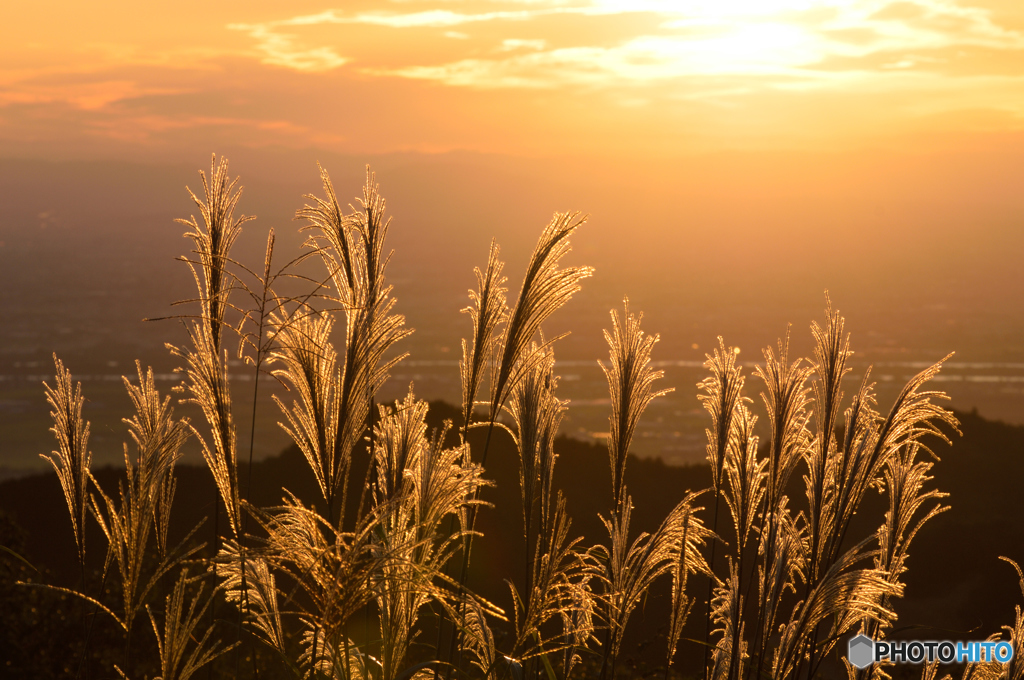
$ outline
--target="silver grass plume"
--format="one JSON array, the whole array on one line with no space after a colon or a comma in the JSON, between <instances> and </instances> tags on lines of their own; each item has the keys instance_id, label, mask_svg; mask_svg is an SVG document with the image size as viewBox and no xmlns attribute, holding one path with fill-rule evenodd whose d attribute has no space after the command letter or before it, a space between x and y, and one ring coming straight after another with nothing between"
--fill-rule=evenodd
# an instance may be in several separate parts
<instances>
[{"instance_id":1,"label":"silver grass plume","mask_svg":"<svg viewBox=\"0 0 1024 680\"><path fill-rule=\"evenodd\" d=\"M801 358L789 363L789 332L784 342L780 341L778 346L779 352L777 357L770 347L764 350L765 365L755 367L755 375L765 383L766 392L760 393L768 414L770 426L770 433L768 453L766 511L767 518L770 523L783 502L785 492L795 468L807 453L812 438L808 429L810 399L808 395L811 389L805 385L814 370L809 366L801 366ZM769 548L773 542L770 538L768 542ZM769 526L768 535L773 533Z\"/></svg>"},{"instance_id":2,"label":"silver grass plume","mask_svg":"<svg viewBox=\"0 0 1024 680\"><path fill-rule=\"evenodd\" d=\"M921 391L922 386L939 373L943 362L948 359L950 355L914 376L902 389L885 419L877 424L877 430L868 440L874 445L863 464L872 478L877 478L884 467L905 447L913 446L928 453L937 460L937 456L922 439L925 435L932 435L947 443L949 439L937 424L942 423L959 433L959 423L952 413L935 404L932 400L949 400L948 396L942 391Z\"/></svg>"},{"instance_id":3,"label":"silver grass plume","mask_svg":"<svg viewBox=\"0 0 1024 680\"><path fill-rule=\"evenodd\" d=\"M84 573L85 547L85 521L88 488L90 479L91 453L88 449L89 422L83 420L81 411L84 399L81 393L81 382L72 386L71 373L54 354L56 372L54 386L43 383L54 424L51 429L57 440L58 449L48 454L40 454L41 458L48 461L56 471L70 515L80 563Z\"/></svg>"},{"instance_id":4,"label":"silver grass plume","mask_svg":"<svg viewBox=\"0 0 1024 680\"><path fill-rule=\"evenodd\" d=\"M804 581L807 556L805 526L794 518L788 506L788 497L782 496L781 502L772 519L774 537L768 550L767 539L762 545L763 562L758 566L759 592L758 628L754 641L756 645L752 652L752 662L759 671L767 673L770 668L768 653L769 640L775 628L784 594L788 591L795 595L797 591L797 583Z\"/></svg>"},{"instance_id":5,"label":"silver grass plume","mask_svg":"<svg viewBox=\"0 0 1024 680\"><path fill-rule=\"evenodd\" d=\"M381 419L374 431L374 463L376 468L374 496L380 547L395 557L382 566L380 578L374 584L380 617L382 669L385 677L397 677L415 635L421 609L431 601L449 598L441 571L462 538L461 532L447 537L440 532L443 519L460 515L482 483L480 466L462 466L466 446L449 449L441 447L448 425L431 439L426 438L428 405L410 393L392 408L380 406Z\"/></svg>"},{"instance_id":6,"label":"silver grass plume","mask_svg":"<svg viewBox=\"0 0 1024 680\"><path fill-rule=\"evenodd\" d=\"M799 462L809 455L812 437L808 428L810 399L807 381L814 371L810 365L802 365L802 358L789 362L789 330L784 340L778 342L778 356L770 347L762 351L766 363L755 368L755 375L764 382L765 391L760 394L767 410L770 427L767 473L759 551L762 561L758 568L759 597L756 626L753 633L752 662L765 670L764 658L769 638L774 627L782 593L789 588L795 592L795 578L803 576L804 558L802 536L789 510L786 489Z\"/></svg>"},{"instance_id":7,"label":"silver grass plume","mask_svg":"<svg viewBox=\"0 0 1024 680\"><path fill-rule=\"evenodd\" d=\"M486 363L491 356L500 338L496 334L497 327L507 320L508 308L506 300L506 278L500 274L505 264L498 259L499 247L492 241L485 271L474 268L477 281L477 290L469 293L471 305L461 311L470 315L473 326L473 335L471 341L462 340L462 357L460 365L463 405L463 430L469 427L478 389Z\"/></svg>"},{"instance_id":8,"label":"silver grass plume","mask_svg":"<svg viewBox=\"0 0 1024 680\"><path fill-rule=\"evenodd\" d=\"M379 193L375 178L368 168L360 209L344 215L327 172L321 167L321 176L326 198L306 195L315 203L297 211L296 216L310 222L305 228L317 231L307 242L323 259L336 287L336 300L342 305L346 320L346 346L338 376L337 419L334 448L335 454L334 488L330 490L329 505L334 512L333 502L341 487L347 487L347 465L353 451L362 439L374 394L388 377L388 371L404 358L404 354L385 360L384 356L394 344L413 331L404 327L404 316L391 313L396 301L390 294L392 289L384 283L384 274L390 255L384 255L384 243L391 220L384 220L385 202ZM338 525L343 525L345 508L342 502L337 508L339 512Z\"/></svg>"},{"instance_id":9,"label":"silver grass plume","mask_svg":"<svg viewBox=\"0 0 1024 680\"><path fill-rule=\"evenodd\" d=\"M741 401L737 405L737 426L727 447L723 468L725 480L724 497L732 515L736 541L735 547L738 563L737 567L742 572L743 553L750 535L754 531L755 513L760 506L766 490L768 460L757 456L758 438L753 432L757 419Z\"/></svg>"},{"instance_id":10,"label":"silver grass plume","mask_svg":"<svg viewBox=\"0 0 1024 680\"><path fill-rule=\"evenodd\" d=\"M845 434L842 442L834 442L829 457L823 461L815 461L814 465L823 468L825 476L825 486L818 521L816 526L823 539L814 542L818 549L810 556L819 565L826 565L832 562L855 512L869 485L881 483L881 470L872 464L871 458L880 417L874 407L876 402L868 369L850 407L844 413Z\"/></svg>"},{"instance_id":11,"label":"silver grass plume","mask_svg":"<svg viewBox=\"0 0 1024 680\"><path fill-rule=\"evenodd\" d=\"M889 497L889 509L886 514L886 522L877 530L880 546L879 554L876 560L876 566L887 571L895 581L906 569L905 565L909 546L923 525L937 515L950 508L937 502L918 516L919 512L926 503L944 498L949 495L934 489L924 492L924 486L933 479L928 473L933 466L928 462L915 460L920 445L914 441L887 462L885 473L886 486Z\"/></svg>"},{"instance_id":12,"label":"silver grass plume","mask_svg":"<svg viewBox=\"0 0 1024 680\"><path fill-rule=\"evenodd\" d=\"M722 469L725 462L726 452L735 427L734 420L737 414L737 406L745 398L741 396L744 379L737 364L738 348L731 347L727 349L722 338L718 337L719 348L715 349L712 355L706 355L705 367L711 371L711 375L699 383L698 387L704 391L698 398L712 417L712 427L705 430L708 442L706 449L708 459L711 465L713 486L717 495L720 491L722 484Z\"/></svg>"},{"instance_id":13,"label":"silver grass plume","mask_svg":"<svg viewBox=\"0 0 1024 680\"><path fill-rule=\"evenodd\" d=\"M561 611L562 625L565 648L562 665L564 678L568 678L576 666L582 664L582 659L578 653L579 650L587 650L591 641L595 639L594 634L595 628L593 619L597 605L595 595L589 585L591 575L585 574L577 580L569 583L569 605Z\"/></svg>"},{"instance_id":14,"label":"silver grass plume","mask_svg":"<svg viewBox=\"0 0 1024 680\"><path fill-rule=\"evenodd\" d=\"M608 637L604 647L601 678L614 676L614 664L619 652L623 635L631 614L657 578L672 569L678 559L679 544L685 532L690 548L685 551L687 569L711 575L708 565L700 556L696 546L701 546L712 535L693 514L692 504L698 493L688 492L663 521L654 534L641 533L630 545L629 533L632 505L631 498L627 495L610 519L600 518L610 537L610 548L598 545L591 551L598 564L593 574L604 583L601 616L608 629Z\"/></svg>"},{"instance_id":15,"label":"silver grass plume","mask_svg":"<svg viewBox=\"0 0 1024 680\"><path fill-rule=\"evenodd\" d=\"M728 578L724 581L718 580L710 606L712 620L720 627L715 630L722 635L714 648L711 678L715 680L742 676L742 666L746 658L745 627L742 620L742 612L744 608L744 598L741 592L741 579L739 565L727 556Z\"/></svg>"},{"instance_id":16,"label":"silver grass plume","mask_svg":"<svg viewBox=\"0 0 1024 680\"><path fill-rule=\"evenodd\" d=\"M587 616L583 613L570 611L577 605L585 606L589 599L580 589L585 587L586 578L576 578L584 563L574 548L580 539L569 540L570 521L561 492L555 494L553 483L555 462L554 441L567 404L556 397L557 377L553 374L554 356L552 348L533 345L531 354L543 357L513 388L507 409L513 420L513 437L520 455L520 482L526 558L526 586L521 597L513 585L517 634L513 654L521 660L567 645L575 646L578 637L588 638L581 628L568 640L564 635L559 641L542 637L543 624L560 616L564 624L573 625Z\"/></svg>"},{"instance_id":17,"label":"silver grass plume","mask_svg":"<svg viewBox=\"0 0 1024 680\"><path fill-rule=\"evenodd\" d=\"M671 593L671 609L667 641L666 674L674 658L679 640L695 599L685 593L690 573L710 574L710 569L700 553L709 534L695 515L705 509L703 507L685 507L682 522L682 534L678 543L672 550L669 568L672 580ZM700 494L692 494L694 499Z\"/></svg>"},{"instance_id":18,"label":"silver grass plume","mask_svg":"<svg viewBox=\"0 0 1024 680\"><path fill-rule=\"evenodd\" d=\"M609 346L610 361L608 365L599 362L609 384L613 415L609 416L610 436L608 443L614 501L617 505L622 499L625 480L625 467L631 441L640 417L654 399L672 392L674 388L653 391L653 383L664 376L663 371L652 370L650 363L652 349L659 339L658 335L646 335L640 328L643 314L635 315L629 311L628 298L624 302L624 315L621 324L616 310L611 310L612 332L604 331L604 336Z\"/></svg>"},{"instance_id":19,"label":"silver grass plume","mask_svg":"<svg viewBox=\"0 0 1024 680\"><path fill-rule=\"evenodd\" d=\"M825 567L835 561L853 516L870 486L882 484L885 467L905 447L913 445L931 453L927 445L919 440L925 435L934 435L947 442L949 438L937 427L940 422L957 429L958 423L951 413L933 403L931 399L949 399L943 392L921 391L921 386L939 372L942 362L938 362L910 380L897 397L887 417L883 421L873 407L875 400L867 374L845 417L845 435L842 443L834 442L828 459L812 461L816 473L819 466L824 471L825 487L818 508L816 523L812 523L812 558L816 564ZM808 487L809 497L819 491L813 483ZM814 530L820 531L820 536L814 536Z\"/></svg>"},{"instance_id":20,"label":"silver grass plume","mask_svg":"<svg viewBox=\"0 0 1024 680\"><path fill-rule=\"evenodd\" d=\"M885 571L874 568L853 568L857 563L874 556L874 552L866 550L867 545L875 539L872 535L840 556L838 560L825 571L804 600L797 605L789 622L782 627L780 640L775 653L772 669L772 678L791 677L808 644L812 645L811 654L822 658L833 648L837 640L859 620L877 621L882 626L889 625L895 616L893 611L882 604L887 598L902 595L903 585L891 581ZM815 629L831 616L843 624L834 627L828 639L820 642L815 639Z\"/></svg>"},{"instance_id":21,"label":"silver grass plume","mask_svg":"<svg viewBox=\"0 0 1024 680\"><path fill-rule=\"evenodd\" d=\"M373 676L368 665L376 661L360 650L354 641L347 637L336 640L328 640L322 631L309 621L304 621L307 627L303 632L302 640L303 650L299 657L299 663L305 670L302 676L303 680L313 680L317 678L326 678L330 680L370 680Z\"/></svg>"},{"instance_id":22,"label":"silver grass plume","mask_svg":"<svg viewBox=\"0 0 1024 680\"><path fill-rule=\"evenodd\" d=\"M806 490L809 507L808 517L811 558L809 565L808 582L809 588L817 581L820 564L818 557L823 549L822 543L829 534L823 525L827 519L830 488L828 484L828 470L834 463L835 432L843 394L841 383L844 375L852 370L846 367L847 360L852 353L849 349L849 334L843 335L844 320L837 312L833 314L829 300L826 309L826 325L823 329L816 321L812 323L811 330L815 341L814 356L814 370L817 377L813 384L816 407L817 436L813 448L807 455L808 474L806 480Z\"/></svg>"},{"instance_id":23,"label":"silver grass plume","mask_svg":"<svg viewBox=\"0 0 1024 680\"><path fill-rule=\"evenodd\" d=\"M376 467L376 487L374 491L378 506L399 497L411 483L411 476L407 477L406 472L421 455L427 445L426 434L426 418L428 407L426 402L416 400L411 391L404 400L395 404L393 410L383 405L378 408L382 418L374 430L374 463Z\"/></svg>"},{"instance_id":24,"label":"silver grass plume","mask_svg":"<svg viewBox=\"0 0 1024 680\"><path fill-rule=\"evenodd\" d=\"M514 611L516 636L512 656L520 663L542 654L561 651L569 645L564 635L545 635L545 623L573 615L573 608L580 603L578 590L583 561L576 548L582 538L569 539L571 520L568 515L564 498L560 491L554 499L547 523L541 528L529 567L531 577L528 591L525 597L521 596L513 584L509 583L515 605Z\"/></svg>"},{"instance_id":25,"label":"silver grass plume","mask_svg":"<svg viewBox=\"0 0 1024 680\"><path fill-rule=\"evenodd\" d=\"M514 386L538 364L544 360L546 353L539 351L528 351L533 339L539 333L543 322L568 301L580 288L580 281L593 274L593 268L584 266L559 269L559 261L570 251L569 236L586 221L576 213L556 213L542 232L527 268L519 295L512 311L506 317L504 330L491 357L490 376L491 381L488 437L480 462L485 466L489 447L490 434ZM472 537L469 533L465 542L462 565L458 581L461 585L467 577L472 547ZM475 526L476 510L472 508L468 514L470 532ZM452 657L456 638L452 635L448 658ZM545 350L556 341L557 337L541 344ZM473 352L482 352L484 347L475 347ZM496 296L496 304L504 294Z\"/></svg>"},{"instance_id":26,"label":"silver grass plume","mask_svg":"<svg viewBox=\"0 0 1024 680\"><path fill-rule=\"evenodd\" d=\"M274 575L265 559L248 555L243 560L242 551L236 541L225 541L214 567L227 601L247 614L246 622L254 633L269 646L283 654L286 652L284 631L279 608L279 592Z\"/></svg>"},{"instance_id":27,"label":"silver grass plume","mask_svg":"<svg viewBox=\"0 0 1024 680\"><path fill-rule=\"evenodd\" d=\"M469 531L467 509L484 503L475 499L477 490L482 487L493 483L483 478L484 471L482 467L471 462L467 443L454 448L443 448L442 444L451 425L446 421L441 430L433 435L407 469L412 484L413 522L421 539L435 542L434 554L429 557L439 568L447 559L449 551L455 549L454 541L462 536L445 536L440 528L444 518L452 516L457 517L463 531ZM423 553L430 542L418 550Z\"/></svg>"},{"instance_id":28,"label":"silver grass plume","mask_svg":"<svg viewBox=\"0 0 1024 680\"><path fill-rule=\"evenodd\" d=\"M499 660L495 646L493 634L487 623L484 609L475 598L468 598L465 607L463 644L472 657L472 663L486 680L501 680L501 670L498 664ZM452 612L454 618L458 613Z\"/></svg>"},{"instance_id":29,"label":"silver grass plume","mask_svg":"<svg viewBox=\"0 0 1024 680\"><path fill-rule=\"evenodd\" d=\"M747 597L739 592L750 592L744 585L748 555L747 544L755 528L756 513L761 507L766 491L768 459L758 457L758 437L753 434L756 418L741 400L737 405L738 416L736 430L727 448L723 471L727 483L723 494L732 517L735 534L734 557L729 564L729 580L722 586L730 589L730 606L720 611L734 618L729 621L718 621L723 635L716 653L716 673L723 668L727 678L740 678L748 655L747 628L742 619ZM727 660L720 659L720 653L727 655Z\"/></svg>"},{"instance_id":30,"label":"silver grass plume","mask_svg":"<svg viewBox=\"0 0 1024 680\"><path fill-rule=\"evenodd\" d=\"M138 452L136 488L149 495L148 501L151 505L158 546L161 555L166 555L170 513L176 488L174 469L181 456L181 450L190 432L187 419L174 420L170 395L162 400L156 387L152 367L143 372L140 363L136 361L139 383L137 387L124 378L125 385L136 411L136 415L126 422ZM130 478L133 470L129 465L128 472Z\"/></svg>"},{"instance_id":31,"label":"silver grass plume","mask_svg":"<svg viewBox=\"0 0 1024 680\"><path fill-rule=\"evenodd\" d=\"M197 577L189 577L187 569L183 569L171 592L166 599L165 613L162 632L151 610L148 614L157 640L160 663L160 680L188 680L201 668L235 647L237 643L225 647L218 640L211 641L212 628L208 627L200 633L198 629L201 620L214 599L205 594L205 587ZM193 597L186 603L187 588L198 581L199 585Z\"/></svg>"},{"instance_id":32,"label":"silver grass plume","mask_svg":"<svg viewBox=\"0 0 1024 680\"><path fill-rule=\"evenodd\" d=\"M237 536L239 531L239 501L235 429L232 415L227 362L223 349L222 334L231 293L235 287L235 280L227 267L232 262L230 252L245 223L255 218L251 216L234 217L234 212L242 192L237 179L229 181L227 160L223 158L218 165L215 154L212 159L210 177L200 171L204 192L204 199L187 189L202 215L202 224L193 216L188 220L176 220L192 229L184 235L193 241L195 259L185 259L191 270L199 293L200 317L187 326L191 349L181 349L169 346L173 353L186 360L187 389L191 396L188 400L200 406L210 428L210 442L193 428L202 446L204 459L212 473L219 493L225 505L232 534Z\"/></svg>"},{"instance_id":33,"label":"silver grass plume","mask_svg":"<svg viewBox=\"0 0 1024 680\"><path fill-rule=\"evenodd\" d=\"M175 221L192 228L184 235L194 241L196 260L187 259L199 292L202 315L199 321L209 327L213 346L219 349L221 345L220 335L234 282L226 267L231 262L230 251L239 234L244 223L253 220L254 216L242 216L236 219L233 214L243 190L238 184L239 178L230 181L228 173L228 161L223 157L218 165L215 153L211 160L210 177L200 170L205 201L186 187L187 191L199 210L203 220L202 226L193 215L189 220L179 219Z\"/></svg>"},{"instance_id":34,"label":"silver grass plume","mask_svg":"<svg viewBox=\"0 0 1024 680\"><path fill-rule=\"evenodd\" d=\"M520 455L520 479L523 523L527 549L527 560L531 559L533 532L546 525L552 499L554 467L557 457L554 453L554 441L567 404L554 396L558 377L553 375L554 355L552 350L532 345L531 354L540 357L535 366L513 388L507 409L513 421L513 438ZM531 589L528 582L527 593Z\"/></svg>"},{"instance_id":35,"label":"silver grass plume","mask_svg":"<svg viewBox=\"0 0 1024 680\"><path fill-rule=\"evenodd\" d=\"M539 362L543 360L543 354L528 351L531 342L546 319L569 300L580 288L580 280L593 275L593 268L584 266L559 269L559 262L570 250L569 237L586 220L577 213L557 213L543 230L526 271L520 293L514 308L509 315L500 343L501 353L491 371L491 420L496 419L513 386ZM553 343L558 338L553 338L545 344Z\"/></svg>"},{"instance_id":36,"label":"silver grass plume","mask_svg":"<svg viewBox=\"0 0 1024 680\"><path fill-rule=\"evenodd\" d=\"M922 386L939 371L942 361L918 374L901 391L886 418L882 419L875 409L875 399L869 370L845 415L844 433L841 441L835 433L842 394L840 387L849 355L849 335L843 332L844 319L828 307L826 328L812 324L815 341L815 371L818 376L814 389L817 403L817 437L805 453L808 471L804 479L809 508L807 519L808 558L806 564L806 597L820 585L825 573L835 573L835 567L847 558L842 557L843 544L854 516L869 487L885 485L885 467L898 456L901 449L912 445L928 450L920 440L924 435L932 434L948 441L937 425L943 422L955 428L957 423L951 414L931 401L946 398L943 393L921 390ZM878 616L870 612L859 614L857 608L837 606L832 619L832 633L825 639L832 640L860 619L868 630L890 625L895 615ZM817 624L807 637L809 667L812 674L832 643L819 644ZM892 594L883 589L862 588L861 598L877 597L878 606L885 610ZM880 565L875 571L885 574L894 588L902 587L896 576ZM878 540L889 540L895 549L896 535L884 538L878 534Z\"/></svg>"},{"instance_id":37,"label":"silver grass plume","mask_svg":"<svg viewBox=\"0 0 1024 680\"><path fill-rule=\"evenodd\" d=\"M748 399L742 396L744 380L737 362L739 347L726 348L723 338L718 336L719 347L706 357L704 367L712 373L697 385L705 394L698 394L698 398L711 417L711 427L705 429L707 441L706 454L711 468L714 499L711 531L717 535L720 498L723 492L723 472L731 442L737 438L737 415ZM704 664L707 672L712 667L708 656L711 627L711 606L706 611L704 631ZM715 574L717 542L712 540L709 563L710 574ZM710 603L712 599L715 577L708 581L706 601Z\"/></svg>"},{"instance_id":38,"label":"silver grass plume","mask_svg":"<svg viewBox=\"0 0 1024 680\"><path fill-rule=\"evenodd\" d=\"M123 378L127 390L136 408L136 416L126 420L136 449L134 460L126 443L123 449L127 483L118 482L118 503L97 486L91 501L92 510L108 542L108 550L120 573L124 610L123 617L118 621L130 639L134 621L148 595L162 577L184 558L195 552L195 547L180 554L177 549L167 555L166 542L170 506L162 506L172 500L174 480L174 467L181 455L180 448L188 437L187 421L173 421L169 397L162 400L155 386L151 368L145 375L137 362L139 386L132 385L128 378ZM147 576L146 571L150 534L155 532L162 557Z\"/></svg>"},{"instance_id":39,"label":"silver grass plume","mask_svg":"<svg viewBox=\"0 0 1024 680\"><path fill-rule=\"evenodd\" d=\"M290 315L283 309L270 320L276 341L270 360L282 368L274 369L273 375L286 384L295 396L290 407L274 394L274 399L287 419L287 424L281 424L302 453L313 472L324 500L330 504L349 468L350 458L336 450L339 412L339 379L336 353L329 339L335 319L328 313L302 308Z\"/></svg>"},{"instance_id":40,"label":"silver grass plume","mask_svg":"<svg viewBox=\"0 0 1024 680\"><path fill-rule=\"evenodd\" d=\"M203 458L211 472L221 498L225 505L232 534L237 536L240 528L240 501L237 476L237 462L236 431L233 418L226 353L222 355L216 349L211 329L208 325L198 323L187 329L193 348L188 350L172 348L173 352L186 360L186 389L191 395L186 401L199 405L211 430L209 441L193 426L189 426L201 444Z\"/></svg>"},{"instance_id":41,"label":"silver grass plume","mask_svg":"<svg viewBox=\"0 0 1024 680\"><path fill-rule=\"evenodd\" d=\"M341 532L315 509L306 507L289 493L282 506L258 512L254 515L266 533L266 548L262 556L273 570L307 595L305 599L290 598L299 608L298 614L331 645L343 643L345 626L349 619L376 599L374 585L388 563L401 557L377 540L381 529L378 516L371 512L357 524L353 532Z\"/></svg>"}]
</instances>

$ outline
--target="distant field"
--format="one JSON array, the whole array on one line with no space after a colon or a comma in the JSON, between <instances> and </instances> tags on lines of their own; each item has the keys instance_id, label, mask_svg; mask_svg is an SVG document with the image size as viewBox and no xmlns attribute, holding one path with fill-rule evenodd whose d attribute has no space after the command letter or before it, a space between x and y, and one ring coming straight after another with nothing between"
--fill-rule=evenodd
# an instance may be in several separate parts
<instances>
[{"instance_id":1,"label":"distant field","mask_svg":"<svg viewBox=\"0 0 1024 680\"><path fill-rule=\"evenodd\" d=\"M654 402L640 424L634 448L639 456L658 457L673 465L704 461L707 415L696 400L696 383L704 377L704 370L696 360L660 360L657 366L666 372L665 385L675 387L676 391ZM53 379L41 373L6 375L0 382L0 438L3 447L0 459L0 479L43 469L47 465L37 455L52 449L51 423L40 382ZM1015 424L1024 423L1024 364L973 364L951 360L934 385L950 393L954 409L969 410L976 407L981 415ZM609 402L604 374L595 361L571 359L558 362L560 397L572 400L560 432L587 441L601 440L608 429ZM130 404L118 373L79 374L87 400L84 413L92 422L91 446L98 464L119 463L126 429L120 420L130 413ZM411 381L418 396L455 402L458 398L458 363L450 360L427 361L410 358L398 366L382 392L383 399L392 400L403 397ZM291 442L277 424L283 418L270 396L275 392L286 401L288 397L277 382L265 378L260 387L254 459L276 455ZM914 362L881 362L873 368L881 408L886 408L901 385L924 366ZM239 451L248 456L252 397L252 369L238 366L233 395L239 430ZM866 364L854 362L854 372L847 377L851 393L859 384ZM162 374L158 385L166 394L178 382L172 374ZM761 389L750 365L745 368L752 396ZM191 441L185 460L199 462L199 449ZM192 406L177 406L178 413L190 413L196 423L202 420ZM65 361L74 370L74 360Z\"/></svg>"}]
</instances>

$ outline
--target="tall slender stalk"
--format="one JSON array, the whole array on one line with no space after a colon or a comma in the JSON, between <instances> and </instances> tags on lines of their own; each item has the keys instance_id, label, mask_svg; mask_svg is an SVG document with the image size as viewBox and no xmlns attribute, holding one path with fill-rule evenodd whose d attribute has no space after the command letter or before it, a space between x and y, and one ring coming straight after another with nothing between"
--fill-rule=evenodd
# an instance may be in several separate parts
<instances>
[{"instance_id":1,"label":"tall slender stalk","mask_svg":"<svg viewBox=\"0 0 1024 680\"><path fill-rule=\"evenodd\" d=\"M736 411L741 402L741 392L744 381L736 361L739 349L732 347L726 348L723 339L719 337L719 348L713 351L713 355L708 355L704 365L712 374L698 385L706 393L698 396L712 419L712 427L705 430L708 442L706 449L709 462L711 466L714 497L712 532L717 537L720 500L723 483L723 470L730 440L734 436ZM710 678L711 666L709 659L711 624L711 604L715 576L717 541L712 541L709 563L710 576L707 591L704 633L704 659L705 677Z\"/></svg>"},{"instance_id":2,"label":"tall slender stalk","mask_svg":"<svg viewBox=\"0 0 1024 680\"><path fill-rule=\"evenodd\" d=\"M552 338L530 350L530 344L539 333L542 324L580 289L580 281L592 275L594 269L583 266L559 269L560 260L570 251L569 237L586 221L577 213L556 213L542 233L528 265L519 296L504 325L504 329L491 357L491 375L490 408L486 440L479 464L485 468L492 434L499 416L515 386L544 359L546 350L559 338ZM487 310L478 307L475 327L485 332L474 332L474 356L483 357L487 351L490 337L501 318L504 295L496 249L492 247L485 283L491 283L493 294L479 298L482 305L487 300ZM476 519L476 507L472 506L468 514L468 531L464 540L463 558L458 580L459 586L466 586ZM453 659L457 636L452 633L447 662ZM459 630L465 630L465 607L461 607Z\"/></svg>"},{"instance_id":3,"label":"tall slender stalk","mask_svg":"<svg viewBox=\"0 0 1024 680\"><path fill-rule=\"evenodd\" d=\"M54 388L44 383L46 398L52 410L51 414L54 424L51 430L57 439L58 449L48 454L40 454L41 458L49 462L57 474L70 515L81 571L81 587L85 588L85 522L91 463L91 452L88 447L90 423L82 418L82 409L84 398L81 393L81 383L77 383L72 387L71 373L54 354L56 373Z\"/></svg>"}]
</instances>

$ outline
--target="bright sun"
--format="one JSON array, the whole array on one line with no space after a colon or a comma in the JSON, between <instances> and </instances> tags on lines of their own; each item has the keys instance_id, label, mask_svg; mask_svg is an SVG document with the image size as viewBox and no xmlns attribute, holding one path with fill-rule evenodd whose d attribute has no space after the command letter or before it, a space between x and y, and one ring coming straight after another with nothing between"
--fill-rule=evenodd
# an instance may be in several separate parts
<instances>
[{"instance_id":1,"label":"bright sun","mask_svg":"<svg viewBox=\"0 0 1024 680\"><path fill-rule=\"evenodd\" d=\"M820 32L821 24L857 10L855 0L625 0L596 0L595 4L603 12L656 12L664 18L661 27L667 34L641 38L632 44L638 54L660 62L662 68L677 74L720 74L735 73L754 74L783 73L817 62L837 47ZM860 1L860 9L867 12L867 3Z\"/></svg>"}]
</instances>

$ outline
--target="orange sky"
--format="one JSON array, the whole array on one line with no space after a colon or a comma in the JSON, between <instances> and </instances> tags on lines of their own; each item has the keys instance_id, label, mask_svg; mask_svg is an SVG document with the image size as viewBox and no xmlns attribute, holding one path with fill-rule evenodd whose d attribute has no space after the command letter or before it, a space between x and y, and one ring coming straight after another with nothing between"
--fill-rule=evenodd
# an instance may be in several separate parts
<instances>
[{"instance_id":1,"label":"orange sky","mask_svg":"<svg viewBox=\"0 0 1024 680\"><path fill-rule=\"evenodd\" d=\"M390 2L185 2L155 11L142 2L67 2L5 3L0 12L0 141L7 156L188 156L226 146L308 148L357 153L465 150L532 155L664 156L727 149L921 148L936 144L968 146L978 139L1018 138L1024 128L1024 4L1016 0L465 0L394 0Z\"/></svg>"},{"instance_id":2,"label":"orange sky","mask_svg":"<svg viewBox=\"0 0 1024 680\"><path fill-rule=\"evenodd\" d=\"M698 360L720 334L754 360L793 323L794 342L808 348L808 323L821 317L825 289L849 322L859 360L933 362L953 351L965 366L997 365L1008 382L946 381L956 407L1024 423L1024 103L1024 0L370 0L266 2L262 0L166 3L41 0L0 3L0 268L5 274L0 374L8 358L71 347L98 356L113 330L131 341L103 359L129 366L138 345L162 354L163 332L134 320L167 313L170 292L173 257L188 248L174 219L194 211L183 185L198 186L197 168L208 168L211 151L227 155L246 188L240 211L256 215L234 254L260 267L267 228L277 229L280 253L294 253L301 241L292 218L304 192L319 191L316 161L329 168L340 196L357 196L367 163L372 163L395 221L388 238L396 253L389 270L401 311L417 332L408 346L416 359L450 359L465 328L466 291L494 236L501 245L513 291L540 229L557 209L590 213L567 262L596 266L596 274L545 332L574 332L559 344L559 357L589 361L607 355L601 331L625 294L662 339L656 357ZM699 410L690 378L672 376L678 407ZM416 383L419 396L455 398L424 383Z\"/></svg>"}]
</instances>

